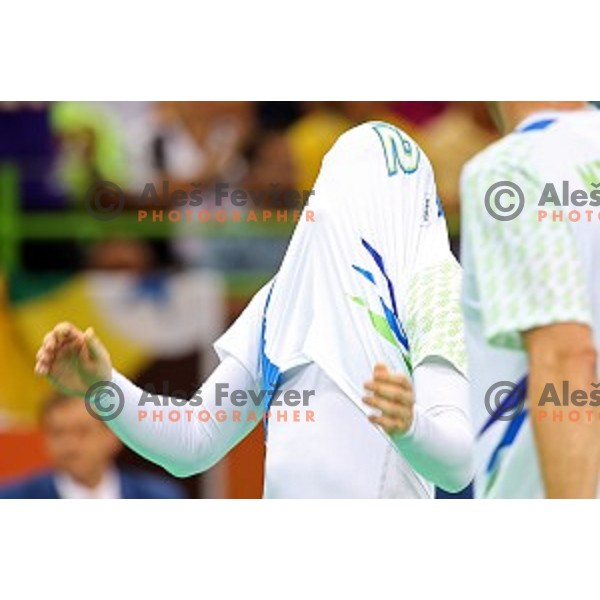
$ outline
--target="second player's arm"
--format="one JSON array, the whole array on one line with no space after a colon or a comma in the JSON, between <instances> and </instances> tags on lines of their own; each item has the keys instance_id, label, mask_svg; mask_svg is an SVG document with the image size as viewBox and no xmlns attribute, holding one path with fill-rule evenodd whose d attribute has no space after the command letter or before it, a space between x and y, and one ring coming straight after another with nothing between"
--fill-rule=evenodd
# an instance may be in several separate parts
<instances>
[{"instance_id":1,"label":"second player's arm","mask_svg":"<svg viewBox=\"0 0 600 600\"><path fill-rule=\"evenodd\" d=\"M467 168L462 178L462 191L464 232L474 249L471 258L470 273L477 285L485 338L490 346L515 351L526 350L528 358L528 404L546 497L594 497L598 479L598 456L600 441L598 421L588 422L581 413L578 422L570 422L567 415L572 411L583 412L587 410L570 405L557 420L541 412L545 407L539 405L546 386L552 385L561 396L564 382L568 382L571 390L580 389L589 393L596 376L596 351L592 338L592 315L589 290L575 232L567 221L540 222L538 216L540 194L544 184L544 175L536 166L505 157L501 164L487 164L482 168ZM507 220L498 220L486 209L484 200L491 184L507 180L519 188L523 202L521 215ZM514 479L530 477L526 472L513 472Z\"/></svg>"},{"instance_id":2,"label":"second player's arm","mask_svg":"<svg viewBox=\"0 0 600 600\"><path fill-rule=\"evenodd\" d=\"M529 386L528 393L532 424L538 449L541 469L548 498L596 498L600 462L600 427L596 408L592 413L592 419L588 418L589 405L578 407L572 404L564 408L550 404L550 410L540 402L548 385L552 385L560 395L563 389L563 382L568 382L570 391L581 390L589 396L592 382L596 379L596 353L590 327L574 323L564 323L537 328L527 332L523 335L529 358ZM577 419L573 417L574 412L579 414Z\"/></svg>"}]
</instances>

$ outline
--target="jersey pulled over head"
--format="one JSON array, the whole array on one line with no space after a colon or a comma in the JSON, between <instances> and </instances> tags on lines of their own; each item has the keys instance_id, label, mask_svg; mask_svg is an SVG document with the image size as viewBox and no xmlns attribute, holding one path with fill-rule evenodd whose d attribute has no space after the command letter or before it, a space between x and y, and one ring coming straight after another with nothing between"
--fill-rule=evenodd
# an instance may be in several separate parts
<instances>
[{"instance_id":1,"label":"jersey pulled over head","mask_svg":"<svg viewBox=\"0 0 600 600\"><path fill-rule=\"evenodd\" d=\"M343 133L324 158L307 210L313 211L313 219L299 222L277 276L257 294L237 323L216 344L218 352L234 354L252 372L259 372L264 390L278 385L287 372L304 364L315 362L362 411L363 382L369 379L375 362L385 362L392 370L409 374L429 355L444 358L463 374L465 357L460 306L460 268L450 252L446 225L430 162L418 145L398 128L384 122L368 122ZM254 328L258 352L248 346L248 328ZM260 311L260 325L255 321Z\"/></svg>"}]
</instances>

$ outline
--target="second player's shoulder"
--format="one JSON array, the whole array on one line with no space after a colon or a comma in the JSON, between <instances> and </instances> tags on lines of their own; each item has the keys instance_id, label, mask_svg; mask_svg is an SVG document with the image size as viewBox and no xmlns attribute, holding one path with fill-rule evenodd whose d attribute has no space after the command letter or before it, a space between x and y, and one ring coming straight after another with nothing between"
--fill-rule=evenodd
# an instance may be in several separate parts
<instances>
[{"instance_id":1,"label":"second player's shoulder","mask_svg":"<svg viewBox=\"0 0 600 600\"><path fill-rule=\"evenodd\" d=\"M463 168L461 178L462 181L468 180L489 172L508 173L524 159L528 161L534 148L534 144L531 137L525 137L513 132L492 143L470 159Z\"/></svg>"},{"instance_id":2,"label":"second player's shoulder","mask_svg":"<svg viewBox=\"0 0 600 600\"><path fill-rule=\"evenodd\" d=\"M554 143L545 136L522 134L518 132L513 132L487 147L468 161L463 168L460 179L460 187L461 203L463 210L474 209L479 212L483 209L482 199L492 190L498 187L503 189L510 188L529 189L533 186L538 186L543 178L544 166L546 161L545 154L549 145Z\"/></svg>"},{"instance_id":3,"label":"second player's shoulder","mask_svg":"<svg viewBox=\"0 0 600 600\"><path fill-rule=\"evenodd\" d=\"M508 177L525 173L534 178L545 169L550 158L564 151L565 141L577 135L577 130L583 128L589 129L594 124L600 129L600 111L577 111L551 119L531 119L529 124L523 124L513 131L485 148L469 160L462 169L461 182L468 181L490 174Z\"/></svg>"}]
</instances>

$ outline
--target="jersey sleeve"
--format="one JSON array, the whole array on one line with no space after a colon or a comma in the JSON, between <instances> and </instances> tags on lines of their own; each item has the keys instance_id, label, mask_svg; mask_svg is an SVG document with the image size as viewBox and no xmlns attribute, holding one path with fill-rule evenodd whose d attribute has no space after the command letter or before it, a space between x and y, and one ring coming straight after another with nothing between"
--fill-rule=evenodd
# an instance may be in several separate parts
<instances>
[{"instance_id":1,"label":"jersey sleeve","mask_svg":"<svg viewBox=\"0 0 600 600\"><path fill-rule=\"evenodd\" d=\"M534 168L500 162L498 166L486 165L466 169L461 181L461 199L463 210L463 233L471 251L471 264L475 281L485 337L491 345L508 349L523 349L521 333L536 327L565 322L574 322L592 325L589 295L573 232L567 221L538 220L538 201L544 185ZM505 197L500 209L489 189L501 182L511 184L513 205L523 207L519 215L505 220L498 219L493 213L506 217L500 210L507 207L509 200Z\"/></svg>"},{"instance_id":2,"label":"jersey sleeve","mask_svg":"<svg viewBox=\"0 0 600 600\"><path fill-rule=\"evenodd\" d=\"M217 339L213 346L220 360L224 360L227 356L231 356L238 360L248 371L256 376L259 368L261 330L264 308L271 284L271 281L257 292L248 305L237 319L221 337Z\"/></svg>"},{"instance_id":3,"label":"jersey sleeve","mask_svg":"<svg viewBox=\"0 0 600 600\"><path fill-rule=\"evenodd\" d=\"M424 173L424 193L418 199L414 232L414 258L407 289L406 312L406 327L410 351L410 359L413 370L428 358L444 359L463 375L467 377L466 350L464 336L463 318L460 303L462 270L451 252L443 206L437 192L433 171L428 161Z\"/></svg>"},{"instance_id":4,"label":"jersey sleeve","mask_svg":"<svg viewBox=\"0 0 600 600\"><path fill-rule=\"evenodd\" d=\"M447 360L463 375L467 376L466 354L463 321L460 302L461 268L449 252L444 258L419 270L412 279L408 290L407 309L407 333L409 341L411 361L413 369L429 357L437 357Z\"/></svg>"}]
</instances>

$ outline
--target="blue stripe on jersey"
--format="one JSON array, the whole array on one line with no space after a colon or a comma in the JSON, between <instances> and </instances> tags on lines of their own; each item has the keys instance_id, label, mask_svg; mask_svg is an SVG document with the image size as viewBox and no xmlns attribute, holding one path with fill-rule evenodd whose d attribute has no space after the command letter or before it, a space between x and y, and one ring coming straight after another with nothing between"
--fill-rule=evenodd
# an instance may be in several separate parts
<instances>
[{"instance_id":1,"label":"blue stripe on jersey","mask_svg":"<svg viewBox=\"0 0 600 600\"><path fill-rule=\"evenodd\" d=\"M482 427L478 435L481 436L485 431L509 412L513 411L519 407L524 408L527 385L527 375L519 381L508 395L493 412Z\"/></svg>"},{"instance_id":2,"label":"blue stripe on jersey","mask_svg":"<svg viewBox=\"0 0 600 600\"><path fill-rule=\"evenodd\" d=\"M403 327L401 322L399 320L385 303L380 296L380 300L383 310L384 310L384 314L389 326L397 340L404 347L407 352L409 348L409 344L407 335Z\"/></svg>"},{"instance_id":3,"label":"blue stripe on jersey","mask_svg":"<svg viewBox=\"0 0 600 600\"><path fill-rule=\"evenodd\" d=\"M437 217L444 217L445 215L442 202L440 197L439 194L436 198L436 203L438 211L437 215L439 216Z\"/></svg>"},{"instance_id":4,"label":"blue stripe on jersey","mask_svg":"<svg viewBox=\"0 0 600 600\"><path fill-rule=\"evenodd\" d=\"M267 414L275 392L279 386L281 373L280 368L271 361L266 353L266 329L267 311L270 301L274 283L273 283L266 300L263 313L259 351L261 375L261 392L264 392L263 405L266 414ZM265 436L268 424L268 419L265 419Z\"/></svg>"},{"instance_id":5,"label":"blue stripe on jersey","mask_svg":"<svg viewBox=\"0 0 600 600\"><path fill-rule=\"evenodd\" d=\"M362 244L367 250L371 255L376 264L386 280L390 297L392 303L392 307L394 315L398 318L398 314L396 301L394 289L392 282L387 274L384 264L383 259L379 253L365 240L361 238Z\"/></svg>"},{"instance_id":6,"label":"blue stripe on jersey","mask_svg":"<svg viewBox=\"0 0 600 600\"><path fill-rule=\"evenodd\" d=\"M522 133L537 130L541 130L545 129L556 121L556 119L545 119L538 121L534 122L522 128L517 130L518 133Z\"/></svg>"},{"instance_id":7,"label":"blue stripe on jersey","mask_svg":"<svg viewBox=\"0 0 600 600\"><path fill-rule=\"evenodd\" d=\"M383 258L377 250L363 238L361 238L362 245L367 250L385 279L392 307L390 308L381 296L379 297L384 313L385 318L394 336L407 352L409 351L409 343L407 335L398 314L396 298L394 286L386 271ZM355 270L360 273L372 283L376 285L375 278L371 272L356 265L351 265Z\"/></svg>"},{"instance_id":8,"label":"blue stripe on jersey","mask_svg":"<svg viewBox=\"0 0 600 600\"><path fill-rule=\"evenodd\" d=\"M352 267L366 278L372 283L375 284L375 280L373 275L371 272L356 265L352 265Z\"/></svg>"},{"instance_id":9,"label":"blue stripe on jersey","mask_svg":"<svg viewBox=\"0 0 600 600\"><path fill-rule=\"evenodd\" d=\"M508 447L512 444L521 428L527 416L527 410L524 409L514 418L510 422L502 438L492 453L491 457L486 469L487 474L493 472L497 465L500 454L503 449Z\"/></svg>"},{"instance_id":10,"label":"blue stripe on jersey","mask_svg":"<svg viewBox=\"0 0 600 600\"><path fill-rule=\"evenodd\" d=\"M527 411L525 408L525 401L527 386L527 375L521 379L508 396L504 399L482 427L478 435L480 437L495 423L499 421L502 417L511 411L517 411L516 415L512 418L502 437L494 449L492 453L486 469L487 474L493 472L497 465L501 451L512 444L520 430L527 416Z\"/></svg>"}]
</instances>

